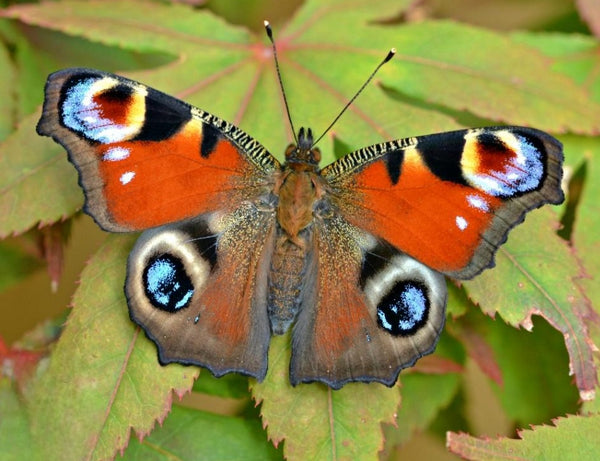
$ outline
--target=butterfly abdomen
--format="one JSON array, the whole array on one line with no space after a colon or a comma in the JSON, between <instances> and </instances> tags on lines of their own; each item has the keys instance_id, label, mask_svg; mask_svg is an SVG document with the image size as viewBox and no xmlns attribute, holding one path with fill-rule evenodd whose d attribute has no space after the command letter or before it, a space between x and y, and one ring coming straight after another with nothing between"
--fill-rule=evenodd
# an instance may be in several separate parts
<instances>
[{"instance_id":1,"label":"butterfly abdomen","mask_svg":"<svg viewBox=\"0 0 600 461\"><path fill-rule=\"evenodd\" d=\"M313 221L313 206L320 194L315 184L317 180L314 171L317 165L293 165L287 164L284 168L279 186L275 189L279 199L277 210L278 233L271 262L268 287L268 311L272 332L276 334L284 334L295 319L302 301L302 292L304 284L307 260L311 246L312 234L311 225Z\"/></svg>"},{"instance_id":2,"label":"butterfly abdomen","mask_svg":"<svg viewBox=\"0 0 600 461\"><path fill-rule=\"evenodd\" d=\"M273 334L284 334L296 318L301 303L304 284L311 232L307 228L296 237L304 244L299 244L290 240L288 236L281 230L281 235L277 238L271 262L268 285L268 299L267 306L271 329Z\"/></svg>"}]
</instances>

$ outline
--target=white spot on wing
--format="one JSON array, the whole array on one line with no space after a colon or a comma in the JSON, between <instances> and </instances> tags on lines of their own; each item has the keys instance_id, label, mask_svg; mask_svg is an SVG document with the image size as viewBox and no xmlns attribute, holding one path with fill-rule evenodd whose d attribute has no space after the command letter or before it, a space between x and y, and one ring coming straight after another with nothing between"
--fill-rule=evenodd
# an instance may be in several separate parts
<instances>
[{"instance_id":1,"label":"white spot on wing","mask_svg":"<svg viewBox=\"0 0 600 461\"><path fill-rule=\"evenodd\" d=\"M123 160L129 157L130 153L129 149L118 147L107 150L103 156L103 160L108 161L118 161Z\"/></svg>"},{"instance_id":2,"label":"white spot on wing","mask_svg":"<svg viewBox=\"0 0 600 461\"><path fill-rule=\"evenodd\" d=\"M121 175L120 180L120 182L124 185L128 184L133 178L135 176L135 172L133 172L129 171Z\"/></svg>"},{"instance_id":3,"label":"white spot on wing","mask_svg":"<svg viewBox=\"0 0 600 461\"><path fill-rule=\"evenodd\" d=\"M455 221L457 226L461 231L466 229L468 225L468 223L465 218L461 216L457 216Z\"/></svg>"},{"instance_id":4,"label":"white spot on wing","mask_svg":"<svg viewBox=\"0 0 600 461\"><path fill-rule=\"evenodd\" d=\"M467 196L467 200L470 206L483 211L485 212L489 212L489 205L486 200L482 197L478 195L473 195L473 194Z\"/></svg>"}]
</instances>

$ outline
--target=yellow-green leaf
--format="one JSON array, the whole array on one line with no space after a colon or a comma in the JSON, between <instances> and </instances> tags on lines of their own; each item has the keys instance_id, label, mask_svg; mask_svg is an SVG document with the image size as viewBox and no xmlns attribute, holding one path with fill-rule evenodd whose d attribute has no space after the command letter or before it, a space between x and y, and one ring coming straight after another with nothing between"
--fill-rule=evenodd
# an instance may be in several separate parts
<instances>
[{"instance_id":1,"label":"yellow-green leaf","mask_svg":"<svg viewBox=\"0 0 600 461\"><path fill-rule=\"evenodd\" d=\"M447 437L447 447L453 452L468 460L494 461L499 460L541 460L545 461L586 460L596 459L600 450L600 415L596 414L588 416L571 416L554 420L554 426L542 426L534 427L530 430L522 430L518 433L519 439L500 438L496 439L484 438L478 438L465 434L449 433Z\"/></svg>"},{"instance_id":2,"label":"yellow-green leaf","mask_svg":"<svg viewBox=\"0 0 600 461\"><path fill-rule=\"evenodd\" d=\"M393 424L400 401L399 387L388 388L377 383L366 384L360 383L347 384L340 390L333 390L322 384L301 384L294 388L290 385L288 376L290 351L289 334L272 339L269 354L269 370L265 382L252 384L252 392L257 403L261 403L261 415L269 437L276 446L284 441L284 455L289 461L310 459L329 460L347 459L358 460L372 460L383 447L383 434L382 423Z\"/></svg>"},{"instance_id":3,"label":"yellow-green leaf","mask_svg":"<svg viewBox=\"0 0 600 461\"><path fill-rule=\"evenodd\" d=\"M496 268L484 272L474 279L465 283L468 294L489 315L499 313L506 322L513 326L522 326L529 330L533 327L531 315L541 315L555 328L563 334L570 359L570 370L562 370L565 374L571 371L575 376L581 397L585 400L593 399L596 380L596 372L593 360L593 348L584 319L589 309L587 301L578 289L573 279L579 272L579 265L568 245L552 231L556 228L555 217L550 209L530 212L525 223L512 230L508 241L496 254Z\"/></svg>"},{"instance_id":4,"label":"yellow-green leaf","mask_svg":"<svg viewBox=\"0 0 600 461\"><path fill-rule=\"evenodd\" d=\"M171 413L165 423L141 442L133 438L124 455L124 460L166 461L179 460L190 460L215 461L230 460L259 461L280 460L281 456L268 441L258 419L254 420L237 417L219 415L174 405Z\"/></svg>"},{"instance_id":5,"label":"yellow-green leaf","mask_svg":"<svg viewBox=\"0 0 600 461\"><path fill-rule=\"evenodd\" d=\"M174 365L162 368L157 361L156 348L129 319L123 288L125 273L124 263L132 241L121 236L108 239L83 272L80 285L73 300L73 310L51 357L48 369L35 383L28 405L32 418L32 432L36 446L43 459L63 459L68 454L69 459L108 459L127 446L132 430L140 436L148 434L158 421L162 421L169 412L173 395L181 395L190 389L198 372L197 368Z\"/></svg>"}]
</instances>

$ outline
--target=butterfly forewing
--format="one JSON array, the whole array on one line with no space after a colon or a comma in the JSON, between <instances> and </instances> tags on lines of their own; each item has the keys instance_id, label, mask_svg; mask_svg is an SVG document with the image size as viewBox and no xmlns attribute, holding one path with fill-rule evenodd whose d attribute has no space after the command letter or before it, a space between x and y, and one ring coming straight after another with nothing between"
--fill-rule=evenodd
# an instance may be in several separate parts
<instances>
[{"instance_id":1,"label":"butterfly forewing","mask_svg":"<svg viewBox=\"0 0 600 461\"><path fill-rule=\"evenodd\" d=\"M77 168L86 199L86 211L106 230L122 232L152 228L141 236L129 258L126 291L131 316L157 345L161 363L177 362L205 366L217 375L237 371L262 379L266 372L270 333L266 309L265 279L276 217L269 196L279 163L257 142L233 125L167 95L122 77L90 69L68 69L53 74L48 78L43 114L38 126L38 133L51 136L68 150L70 160Z\"/></svg>"},{"instance_id":2,"label":"butterfly forewing","mask_svg":"<svg viewBox=\"0 0 600 461\"><path fill-rule=\"evenodd\" d=\"M470 278L492 264L495 251L506 240L508 231L523 220L526 212L547 203L559 204L563 199L560 183L562 175L562 145L556 140L542 131L520 127L491 127L436 134L380 144L356 151L324 169L322 173L333 189L332 201L352 224L380 237L433 269L457 278Z\"/></svg>"},{"instance_id":3,"label":"butterfly forewing","mask_svg":"<svg viewBox=\"0 0 600 461\"><path fill-rule=\"evenodd\" d=\"M163 93L122 77L90 69L67 69L50 75L46 87L46 98L42 117L38 125L38 133L51 136L68 150L70 160L77 168L86 198L86 210L103 229L111 231L141 230L192 217L209 211L220 210L233 211L242 201L251 199L269 189L269 183L279 164L261 145L235 126Z\"/></svg>"}]
</instances>

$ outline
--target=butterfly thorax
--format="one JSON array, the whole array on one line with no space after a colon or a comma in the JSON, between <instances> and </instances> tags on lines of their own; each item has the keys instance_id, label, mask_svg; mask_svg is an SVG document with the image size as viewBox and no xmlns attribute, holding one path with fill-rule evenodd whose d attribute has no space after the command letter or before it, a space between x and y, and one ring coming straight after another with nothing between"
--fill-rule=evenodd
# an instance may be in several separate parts
<instances>
[{"instance_id":1,"label":"butterfly thorax","mask_svg":"<svg viewBox=\"0 0 600 461\"><path fill-rule=\"evenodd\" d=\"M313 213L315 203L321 199L324 194L323 180L318 174L319 150L312 147L312 135L310 129L305 136L304 129L300 129L297 145L290 145L286 150L286 162L282 170L275 192L279 198L277 209L277 236L270 269L269 284L268 308L272 331L277 334L283 334L294 320L299 309L304 286L305 274L311 248Z\"/></svg>"},{"instance_id":2,"label":"butterfly thorax","mask_svg":"<svg viewBox=\"0 0 600 461\"><path fill-rule=\"evenodd\" d=\"M298 234L308 227L312 221L314 203L323 196L324 191L322 180L318 174L318 165L321 155L319 150L313 147L312 133L309 128L306 133L302 127L298 135L298 145L289 145L285 152L286 160L275 191L279 198L277 210L277 220L286 237L298 246L305 246Z\"/></svg>"}]
</instances>

